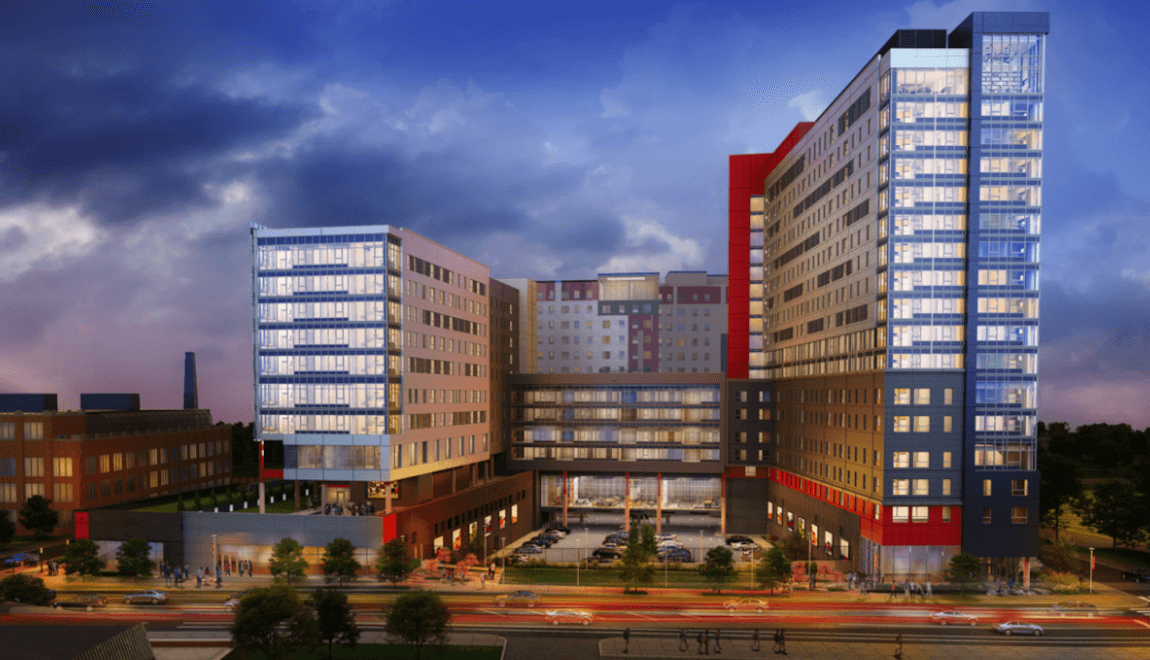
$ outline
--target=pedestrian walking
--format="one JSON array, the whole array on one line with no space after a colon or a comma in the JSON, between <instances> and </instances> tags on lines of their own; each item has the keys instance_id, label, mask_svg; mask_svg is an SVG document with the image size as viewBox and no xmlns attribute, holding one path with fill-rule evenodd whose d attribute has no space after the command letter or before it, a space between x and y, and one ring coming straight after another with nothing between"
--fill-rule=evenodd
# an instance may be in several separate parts
<instances>
[{"instance_id":1,"label":"pedestrian walking","mask_svg":"<svg viewBox=\"0 0 1150 660\"><path fill-rule=\"evenodd\" d=\"M932 593L932 584L928 577L925 584L926 592L926 598L932 598L933 594Z\"/></svg>"},{"instance_id":2,"label":"pedestrian walking","mask_svg":"<svg viewBox=\"0 0 1150 660\"><path fill-rule=\"evenodd\" d=\"M698 648L697 653L701 655L703 652L703 635L702 631L698 632L696 637Z\"/></svg>"},{"instance_id":3,"label":"pedestrian walking","mask_svg":"<svg viewBox=\"0 0 1150 660\"><path fill-rule=\"evenodd\" d=\"M623 651L625 653L629 653L629 644L630 632L629 627L624 630L623 636L625 644Z\"/></svg>"},{"instance_id":4,"label":"pedestrian walking","mask_svg":"<svg viewBox=\"0 0 1150 660\"><path fill-rule=\"evenodd\" d=\"M721 629L717 629L715 636L715 650L716 654L721 654Z\"/></svg>"},{"instance_id":5,"label":"pedestrian walking","mask_svg":"<svg viewBox=\"0 0 1150 660\"><path fill-rule=\"evenodd\" d=\"M756 628L753 633L752 644L752 651L756 652L760 652L760 634L759 629Z\"/></svg>"},{"instance_id":6,"label":"pedestrian walking","mask_svg":"<svg viewBox=\"0 0 1150 660\"><path fill-rule=\"evenodd\" d=\"M680 644L679 645L679 649L682 653L688 650L687 635L685 629L681 629L679 635Z\"/></svg>"},{"instance_id":7,"label":"pedestrian walking","mask_svg":"<svg viewBox=\"0 0 1150 660\"><path fill-rule=\"evenodd\" d=\"M892 581L890 594L888 598L888 602L893 601L896 595L897 591L897 583Z\"/></svg>"},{"instance_id":8,"label":"pedestrian walking","mask_svg":"<svg viewBox=\"0 0 1150 660\"><path fill-rule=\"evenodd\" d=\"M779 632L779 653L786 655L787 653L785 646L785 628L781 628Z\"/></svg>"},{"instance_id":9,"label":"pedestrian walking","mask_svg":"<svg viewBox=\"0 0 1150 660\"><path fill-rule=\"evenodd\" d=\"M710 654L710 641L709 630L704 629L703 633L704 649L704 654Z\"/></svg>"},{"instance_id":10,"label":"pedestrian walking","mask_svg":"<svg viewBox=\"0 0 1150 660\"><path fill-rule=\"evenodd\" d=\"M897 660L901 660L903 653L903 645L902 636L900 632L896 637L896 648L893 657Z\"/></svg>"},{"instance_id":11,"label":"pedestrian walking","mask_svg":"<svg viewBox=\"0 0 1150 660\"><path fill-rule=\"evenodd\" d=\"M780 637L780 632L778 628L774 633L773 640L772 652L777 654L779 653Z\"/></svg>"},{"instance_id":12,"label":"pedestrian walking","mask_svg":"<svg viewBox=\"0 0 1150 660\"><path fill-rule=\"evenodd\" d=\"M218 589L222 587L222 572L221 568L217 564L216 571L216 588Z\"/></svg>"}]
</instances>

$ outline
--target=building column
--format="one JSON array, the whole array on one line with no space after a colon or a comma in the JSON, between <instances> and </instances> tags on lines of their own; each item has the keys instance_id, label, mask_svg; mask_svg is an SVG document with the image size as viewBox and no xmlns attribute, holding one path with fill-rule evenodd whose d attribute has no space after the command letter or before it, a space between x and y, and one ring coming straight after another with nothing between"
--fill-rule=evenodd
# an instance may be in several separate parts
<instances>
[{"instance_id":1,"label":"building column","mask_svg":"<svg viewBox=\"0 0 1150 660\"><path fill-rule=\"evenodd\" d=\"M721 523L720 527L721 531L721 535L725 536L727 534L726 521L726 474L722 475L721 488L720 509L721 507Z\"/></svg>"},{"instance_id":2,"label":"building column","mask_svg":"<svg viewBox=\"0 0 1150 660\"><path fill-rule=\"evenodd\" d=\"M662 482L661 473L657 473L657 480L656 503L657 508L656 527L656 534L661 534L662 514Z\"/></svg>"},{"instance_id":3,"label":"building column","mask_svg":"<svg viewBox=\"0 0 1150 660\"><path fill-rule=\"evenodd\" d=\"M300 509L300 500L301 496L300 491L300 483L298 479L294 479L294 506L297 511Z\"/></svg>"},{"instance_id":4,"label":"building column","mask_svg":"<svg viewBox=\"0 0 1150 660\"><path fill-rule=\"evenodd\" d=\"M259 505L259 513L266 513L264 473L265 462L264 449L264 443L260 440L259 447L259 464L258 483Z\"/></svg>"},{"instance_id":5,"label":"building column","mask_svg":"<svg viewBox=\"0 0 1150 660\"><path fill-rule=\"evenodd\" d=\"M391 492L392 488L392 482L385 482L385 489L384 487L385 495L384 497L385 501L385 515L391 515L392 506L391 499L392 501L392 496Z\"/></svg>"},{"instance_id":6,"label":"building column","mask_svg":"<svg viewBox=\"0 0 1150 660\"><path fill-rule=\"evenodd\" d=\"M451 493L457 493L457 487L456 470L455 468L451 468Z\"/></svg>"},{"instance_id":7,"label":"building column","mask_svg":"<svg viewBox=\"0 0 1150 660\"><path fill-rule=\"evenodd\" d=\"M321 500L321 508L328 503L328 485L324 484L320 486L321 494L320 492Z\"/></svg>"},{"instance_id":8,"label":"building column","mask_svg":"<svg viewBox=\"0 0 1150 660\"><path fill-rule=\"evenodd\" d=\"M630 492L630 476L628 471L625 475L624 509L625 511L625 523L624 530L630 533L630 505L631 501Z\"/></svg>"},{"instance_id":9,"label":"building column","mask_svg":"<svg viewBox=\"0 0 1150 660\"><path fill-rule=\"evenodd\" d=\"M564 526L568 525L569 488L569 480L567 471L563 471L562 495L563 515L562 521Z\"/></svg>"},{"instance_id":10,"label":"building column","mask_svg":"<svg viewBox=\"0 0 1150 660\"><path fill-rule=\"evenodd\" d=\"M261 478L258 483L259 512L260 514L266 513L266 500L265 481Z\"/></svg>"}]
</instances>

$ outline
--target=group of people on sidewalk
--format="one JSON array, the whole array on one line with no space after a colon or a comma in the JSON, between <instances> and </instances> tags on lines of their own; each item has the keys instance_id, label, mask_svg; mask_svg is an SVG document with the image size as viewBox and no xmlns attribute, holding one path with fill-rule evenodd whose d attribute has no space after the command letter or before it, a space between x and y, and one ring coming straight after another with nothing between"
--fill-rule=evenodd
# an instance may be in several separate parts
<instances>
[{"instance_id":1,"label":"group of people on sidewalk","mask_svg":"<svg viewBox=\"0 0 1150 660\"><path fill-rule=\"evenodd\" d=\"M924 585L920 585L913 580L906 582L892 582L890 595L888 601L894 600L901 586L908 601L916 596L924 600L933 597L933 587L928 577Z\"/></svg>"},{"instance_id":2,"label":"group of people on sidewalk","mask_svg":"<svg viewBox=\"0 0 1150 660\"><path fill-rule=\"evenodd\" d=\"M187 581L194 575L196 582L196 588L201 588L205 582L211 583L212 571L210 567L204 566L198 567L195 573L191 574L189 568L186 564L182 567L173 565L167 561L160 564L160 573L166 582L178 586ZM231 577L231 565L228 561L215 567L215 576L216 588L222 588L224 574ZM252 575L252 563L247 560L237 561L237 571L239 576Z\"/></svg>"},{"instance_id":3,"label":"group of people on sidewalk","mask_svg":"<svg viewBox=\"0 0 1150 660\"><path fill-rule=\"evenodd\" d=\"M698 632L696 636L697 648L697 654L711 654L711 643L712 639L710 630L705 629ZM786 655L785 640L785 629L781 628L774 633L774 641L773 652ZM688 635L686 629L681 629L679 633L679 652L685 652L689 651ZM716 629L713 636L714 646L714 651L717 655L722 653L722 642L721 629ZM760 636L760 631L756 628L753 633L751 650L758 653L761 649ZM623 653L629 653L630 628L626 628L623 633L624 645Z\"/></svg>"}]
</instances>

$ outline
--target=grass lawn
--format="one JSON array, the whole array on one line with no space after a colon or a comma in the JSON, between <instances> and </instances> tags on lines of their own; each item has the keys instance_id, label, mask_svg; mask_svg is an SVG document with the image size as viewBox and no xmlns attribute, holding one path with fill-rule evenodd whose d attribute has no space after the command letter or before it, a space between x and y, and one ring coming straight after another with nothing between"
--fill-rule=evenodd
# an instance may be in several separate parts
<instances>
[{"instance_id":1,"label":"grass lawn","mask_svg":"<svg viewBox=\"0 0 1150 660\"><path fill-rule=\"evenodd\" d=\"M384 657L390 660L413 660L415 656L410 647L390 644L359 644L353 650L335 644L332 656L333 660L376 660ZM435 647L426 647L422 649L421 657L428 660L500 660L502 651L500 647L445 646L442 653ZM327 649L325 645L310 652L300 651L288 656L288 660L327 660ZM247 660L265 660L263 653L248 653ZM227 658L230 660L242 657L239 651L235 651Z\"/></svg>"}]
</instances>

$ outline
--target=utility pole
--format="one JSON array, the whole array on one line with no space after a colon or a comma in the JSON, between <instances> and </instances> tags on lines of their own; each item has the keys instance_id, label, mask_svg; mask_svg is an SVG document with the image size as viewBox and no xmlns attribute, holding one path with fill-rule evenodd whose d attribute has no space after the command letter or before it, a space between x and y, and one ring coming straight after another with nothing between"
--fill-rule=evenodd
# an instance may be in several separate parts
<instances>
[{"instance_id":1,"label":"utility pole","mask_svg":"<svg viewBox=\"0 0 1150 660\"><path fill-rule=\"evenodd\" d=\"M1090 547L1090 569L1089 573L1090 577L1090 584L1089 589L1090 593L1093 593L1093 571L1095 566L1094 549L1093 547Z\"/></svg>"}]
</instances>

